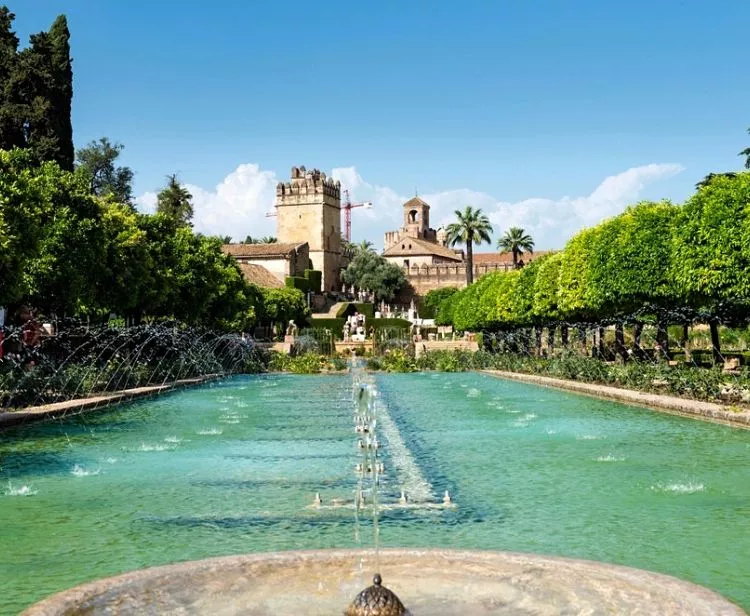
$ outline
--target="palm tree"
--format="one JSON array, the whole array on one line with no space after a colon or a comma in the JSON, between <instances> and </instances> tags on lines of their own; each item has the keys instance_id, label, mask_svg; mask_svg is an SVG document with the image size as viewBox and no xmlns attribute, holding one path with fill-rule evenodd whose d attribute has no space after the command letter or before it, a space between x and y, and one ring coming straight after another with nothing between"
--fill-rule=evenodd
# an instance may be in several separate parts
<instances>
[{"instance_id":1,"label":"palm tree","mask_svg":"<svg viewBox=\"0 0 750 616\"><path fill-rule=\"evenodd\" d=\"M360 253L369 253L374 252L374 244L367 240L363 240L358 244L354 246L355 250Z\"/></svg>"},{"instance_id":2,"label":"palm tree","mask_svg":"<svg viewBox=\"0 0 750 616\"><path fill-rule=\"evenodd\" d=\"M490 236L492 232L492 226L487 216L483 214L481 209L475 209L471 206L466 206L465 211L455 210L457 221L448 225L446 231L448 242L452 247L460 243L466 245L466 274L467 286L473 283L473 244L490 243Z\"/></svg>"},{"instance_id":3,"label":"palm tree","mask_svg":"<svg viewBox=\"0 0 750 616\"><path fill-rule=\"evenodd\" d=\"M514 267L518 269L518 260L520 255L525 252L533 253L534 243L533 239L525 233L524 229L517 227L511 227L502 238L498 239L497 248L502 251L512 252Z\"/></svg>"}]
</instances>

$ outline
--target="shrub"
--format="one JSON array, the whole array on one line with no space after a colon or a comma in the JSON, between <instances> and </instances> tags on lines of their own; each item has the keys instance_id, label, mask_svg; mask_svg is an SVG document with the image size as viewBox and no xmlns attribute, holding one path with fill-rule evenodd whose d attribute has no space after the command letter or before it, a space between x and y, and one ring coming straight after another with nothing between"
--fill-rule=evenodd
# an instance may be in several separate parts
<instances>
[{"instance_id":1,"label":"shrub","mask_svg":"<svg viewBox=\"0 0 750 616\"><path fill-rule=\"evenodd\" d=\"M316 293L320 293L322 288L322 272L318 270L311 269L307 269L305 272L305 279L307 279L309 291Z\"/></svg>"},{"instance_id":2,"label":"shrub","mask_svg":"<svg viewBox=\"0 0 750 616\"><path fill-rule=\"evenodd\" d=\"M390 372L414 372L418 370L415 360L405 351L400 349L386 352L380 359L381 369Z\"/></svg>"},{"instance_id":3,"label":"shrub","mask_svg":"<svg viewBox=\"0 0 750 616\"><path fill-rule=\"evenodd\" d=\"M358 303L348 302L341 306L337 312L337 318L344 318L354 315L356 311L364 315L368 321L374 319L374 305L370 303Z\"/></svg>"},{"instance_id":4,"label":"shrub","mask_svg":"<svg viewBox=\"0 0 750 616\"><path fill-rule=\"evenodd\" d=\"M308 278L298 277L289 276L285 278L285 287L296 289L306 294L310 287Z\"/></svg>"},{"instance_id":5,"label":"shrub","mask_svg":"<svg viewBox=\"0 0 750 616\"><path fill-rule=\"evenodd\" d=\"M433 319L436 318L440 307L442 303L453 295L458 292L458 289L454 287L448 287L444 288L436 289L427 292L422 303L421 314L423 318Z\"/></svg>"}]
</instances>

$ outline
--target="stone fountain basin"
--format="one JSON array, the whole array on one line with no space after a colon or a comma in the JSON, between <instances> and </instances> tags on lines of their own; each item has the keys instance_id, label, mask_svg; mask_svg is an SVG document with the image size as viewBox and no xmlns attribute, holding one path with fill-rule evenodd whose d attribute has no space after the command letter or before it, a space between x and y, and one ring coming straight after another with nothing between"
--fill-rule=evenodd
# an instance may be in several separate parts
<instances>
[{"instance_id":1,"label":"stone fountain basin","mask_svg":"<svg viewBox=\"0 0 750 616\"><path fill-rule=\"evenodd\" d=\"M414 616L479 616L487 614L522 616L596 615L693 616L746 616L743 610L712 591L672 577L630 568L586 561L517 553L404 549L381 550L378 560L373 552L342 550L258 554L217 558L141 570L79 586L48 598L23 612L22 616L87 616L119 614L288 616L293 615L326 616L341 615L358 592L371 583L372 575L379 568L384 585L395 592Z\"/></svg>"}]
</instances>

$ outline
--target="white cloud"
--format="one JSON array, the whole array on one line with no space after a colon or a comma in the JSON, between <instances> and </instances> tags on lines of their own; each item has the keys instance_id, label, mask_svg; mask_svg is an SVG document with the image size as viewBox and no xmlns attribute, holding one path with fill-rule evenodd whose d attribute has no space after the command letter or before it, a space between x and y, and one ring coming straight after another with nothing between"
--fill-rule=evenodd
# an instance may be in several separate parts
<instances>
[{"instance_id":1,"label":"white cloud","mask_svg":"<svg viewBox=\"0 0 750 616\"><path fill-rule=\"evenodd\" d=\"M212 192L187 182L185 185L193 197L194 214L193 223L195 230L211 235L230 235L237 241L244 239L246 235L259 236L275 234L275 218L265 216L266 212L273 210L277 180L274 172L261 170L258 164L241 164L220 183ZM153 212L156 206L156 194L148 191L135 200L140 211Z\"/></svg>"},{"instance_id":2,"label":"white cloud","mask_svg":"<svg viewBox=\"0 0 750 616\"><path fill-rule=\"evenodd\" d=\"M683 167L677 164L650 164L633 168L606 178L588 196L552 198L534 197L513 203L499 200L491 195L466 188L421 195L431 206L431 226L435 227L450 222L454 217L453 211L469 204L484 210L495 227L495 236L510 226L521 226L534 238L538 248L561 248L576 231L619 213L628 205L638 200L648 185L681 172ZM239 240L247 236L275 235L275 219L264 216L273 206L277 178L274 172L261 170L258 164L242 164L211 192L188 183L187 187L194 196L195 230L209 234L230 235ZM381 247L384 232L400 228L402 221L401 206L408 198L387 187L366 182L354 166L333 169L331 175L342 182L342 188L348 188L353 202L372 201L374 208L353 210L353 241L368 239ZM157 196L153 193L145 193L136 200L142 211L154 211Z\"/></svg>"}]
</instances>

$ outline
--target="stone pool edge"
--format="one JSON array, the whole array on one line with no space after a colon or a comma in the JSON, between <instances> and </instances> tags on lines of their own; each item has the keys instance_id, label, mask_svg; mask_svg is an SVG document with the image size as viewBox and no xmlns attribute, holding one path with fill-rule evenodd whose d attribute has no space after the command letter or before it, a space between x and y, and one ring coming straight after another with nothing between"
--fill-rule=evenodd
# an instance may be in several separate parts
<instances>
[{"instance_id":1,"label":"stone pool edge","mask_svg":"<svg viewBox=\"0 0 750 616\"><path fill-rule=\"evenodd\" d=\"M492 376L536 385L561 389L594 397L607 399L648 408L659 412L663 412L744 429L750 429L750 411L733 411L721 404L676 397L608 386L554 378L537 375L486 369L479 372Z\"/></svg>"},{"instance_id":2,"label":"stone pool edge","mask_svg":"<svg viewBox=\"0 0 750 616\"><path fill-rule=\"evenodd\" d=\"M183 379L163 384L122 390L103 395L86 398L74 399L56 403L25 408L19 411L0 412L0 431L21 425L59 417L76 415L105 409L112 406L131 401L151 397L215 380L224 377L218 373L189 379Z\"/></svg>"},{"instance_id":3,"label":"stone pool edge","mask_svg":"<svg viewBox=\"0 0 750 616\"><path fill-rule=\"evenodd\" d=\"M582 580L594 579L601 585L602 579L612 585L612 590L622 590L624 586L646 588L654 583L668 594L685 594L698 604L711 608L710 613L716 616L748 616L741 606L712 589L667 574L611 563L543 554L482 550L466 550L435 548L385 548L378 552L368 549L334 549L257 553L222 556L145 568L90 581L51 595L24 609L19 616L60 616L84 613L75 609L101 597L127 599L127 591L134 595L150 593L156 598L161 593L167 596L170 587L183 576L209 579L213 576L229 576L233 570L252 580L255 572L276 568L290 567L298 571L319 572L337 561L368 562L368 568L379 561L387 579L391 574L390 567L404 564L418 566L423 558L449 571L465 562L469 567L465 572L474 573L483 565L491 567L495 576L502 575L504 568L513 575L512 582L523 586L524 579L546 573L556 574L574 569ZM86 614L108 613L89 604Z\"/></svg>"}]
</instances>

